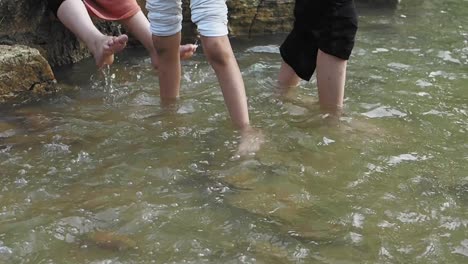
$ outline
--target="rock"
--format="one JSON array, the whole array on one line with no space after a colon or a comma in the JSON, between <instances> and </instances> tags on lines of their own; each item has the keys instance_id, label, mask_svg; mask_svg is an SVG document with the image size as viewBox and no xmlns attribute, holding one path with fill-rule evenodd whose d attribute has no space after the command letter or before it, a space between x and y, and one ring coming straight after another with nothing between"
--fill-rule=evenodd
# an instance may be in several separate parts
<instances>
[{"instance_id":1,"label":"rock","mask_svg":"<svg viewBox=\"0 0 468 264\"><path fill-rule=\"evenodd\" d=\"M292 14L295 0L279 0L275 1L267 0L228 0L227 3L229 10L229 29L231 35L242 36L249 36L289 32L293 24L293 18Z\"/></svg>"},{"instance_id":2,"label":"rock","mask_svg":"<svg viewBox=\"0 0 468 264\"><path fill-rule=\"evenodd\" d=\"M105 231L97 231L87 234L85 241L86 243L93 244L100 248L115 251L124 251L132 249L135 249L137 245L135 241L129 237L119 234L111 232Z\"/></svg>"},{"instance_id":3,"label":"rock","mask_svg":"<svg viewBox=\"0 0 468 264\"><path fill-rule=\"evenodd\" d=\"M234 185L241 184L242 190L238 190L234 193L225 197L227 204L234 207L270 220L278 225L279 231L283 234L287 234L298 239L318 241L331 241L341 236L345 230L343 226L330 223L328 218L322 215L332 215L324 208L314 206L314 202L308 198L309 194L303 190L301 185L293 184L286 181L276 181L272 178L262 182L254 179L247 180L249 177L244 172L238 177L225 176L225 179Z\"/></svg>"},{"instance_id":4,"label":"rock","mask_svg":"<svg viewBox=\"0 0 468 264\"><path fill-rule=\"evenodd\" d=\"M288 255L289 256L287 248L280 246L282 245L277 245L269 241L256 240L258 241L252 241L250 247L253 252L258 263L289 263Z\"/></svg>"},{"instance_id":5,"label":"rock","mask_svg":"<svg viewBox=\"0 0 468 264\"><path fill-rule=\"evenodd\" d=\"M0 102L4 102L8 98L15 98L22 95L42 95L51 93L56 91L55 84L55 78L50 66L44 57L40 54L38 50L30 47L19 45L12 46L0 45Z\"/></svg>"},{"instance_id":6,"label":"rock","mask_svg":"<svg viewBox=\"0 0 468 264\"><path fill-rule=\"evenodd\" d=\"M316 212L322 208L314 208L312 203L308 205L298 201L295 198L293 193L282 192L279 188L275 190L268 188L261 190L241 191L237 194L226 197L227 203L236 208L244 210L248 212L270 220L278 225L280 233L289 235L297 239L319 241L332 241L343 235L346 231L344 226L327 222L320 213Z\"/></svg>"}]
</instances>

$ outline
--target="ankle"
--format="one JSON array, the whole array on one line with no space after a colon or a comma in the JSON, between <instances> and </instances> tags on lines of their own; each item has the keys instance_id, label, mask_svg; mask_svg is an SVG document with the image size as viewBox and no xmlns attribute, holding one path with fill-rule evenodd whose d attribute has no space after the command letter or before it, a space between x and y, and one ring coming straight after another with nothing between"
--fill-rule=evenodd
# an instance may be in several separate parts
<instances>
[{"instance_id":1,"label":"ankle","mask_svg":"<svg viewBox=\"0 0 468 264\"><path fill-rule=\"evenodd\" d=\"M106 38L105 36L95 37L90 39L90 40L84 42L86 43L88 48L93 55L95 55L99 53Z\"/></svg>"}]
</instances>

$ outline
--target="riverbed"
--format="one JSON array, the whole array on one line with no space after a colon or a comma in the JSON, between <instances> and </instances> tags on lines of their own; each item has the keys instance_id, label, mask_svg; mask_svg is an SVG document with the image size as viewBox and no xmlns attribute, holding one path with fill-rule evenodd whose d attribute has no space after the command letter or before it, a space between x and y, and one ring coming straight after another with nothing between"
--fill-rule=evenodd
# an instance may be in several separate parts
<instances>
[{"instance_id":1,"label":"riverbed","mask_svg":"<svg viewBox=\"0 0 468 264\"><path fill-rule=\"evenodd\" d=\"M161 105L157 78L143 49L129 49L118 55L115 64L104 73L96 71L92 59L55 70L58 82L66 91L56 96L17 106L2 107L0 121L0 263L372 263L466 263L468 256L468 140L468 1L407 0L401 3L397 10L360 10L360 28L353 54L349 62L344 114L338 124L329 122L318 107L316 81L304 82L288 95L280 95L274 86L281 59L277 49L286 35L231 40L245 81L252 124L264 134L265 142L256 154L239 157L237 153L240 136L231 124L216 77L199 49L192 59L183 62L181 97L174 105Z\"/></svg>"}]
</instances>

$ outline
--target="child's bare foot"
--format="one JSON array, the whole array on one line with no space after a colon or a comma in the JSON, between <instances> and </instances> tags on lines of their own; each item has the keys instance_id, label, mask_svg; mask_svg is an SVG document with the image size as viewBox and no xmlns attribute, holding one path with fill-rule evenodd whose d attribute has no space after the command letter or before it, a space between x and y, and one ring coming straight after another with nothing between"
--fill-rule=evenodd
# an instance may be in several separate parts
<instances>
[{"instance_id":1,"label":"child's bare foot","mask_svg":"<svg viewBox=\"0 0 468 264\"><path fill-rule=\"evenodd\" d=\"M180 56L181 60L185 60L191 58L195 52L198 46L198 45L191 44L187 44L185 45L181 45L180 48Z\"/></svg>"},{"instance_id":2,"label":"child's bare foot","mask_svg":"<svg viewBox=\"0 0 468 264\"><path fill-rule=\"evenodd\" d=\"M263 133L259 130L250 127L241 130L241 136L240 143L238 148L237 155L241 157L254 154L258 151L259 151L261 145L264 143L265 139Z\"/></svg>"},{"instance_id":3,"label":"child's bare foot","mask_svg":"<svg viewBox=\"0 0 468 264\"><path fill-rule=\"evenodd\" d=\"M105 65L111 65L114 60L114 54L121 51L125 48L128 41L128 36L124 34L116 37L105 36L101 39L95 42L95 46L92 50L93 55L95 59L96 64L98 68L102 68Z\"/></svg>"},{"instance_id":4,"label":"child's bare foot","mask_svg":"<svg viewBox=\"0 0 468 264\"><path fill-rule=\"evenodd\" d=\"M179 51L180 49L180 56L181 60L185 60L191 58L195 52L198 47L198 45L191 44L187 44L185 45L181 45ZM159 69L158 68L158 56L156 52L152 52L154 53L150 54L152 64L155 70Z\"/></svg>"}]
</instances>

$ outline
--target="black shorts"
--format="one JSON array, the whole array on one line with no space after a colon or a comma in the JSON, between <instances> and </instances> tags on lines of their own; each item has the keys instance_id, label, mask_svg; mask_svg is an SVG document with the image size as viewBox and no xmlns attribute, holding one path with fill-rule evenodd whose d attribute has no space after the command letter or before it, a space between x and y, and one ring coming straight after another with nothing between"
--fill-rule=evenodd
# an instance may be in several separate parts
<instances>
[{"instance_id":1,"label":"black shorts","mask_svg":"<svg viewBox=\"0 0 468 264\"><path fill-rule=\"evenodd\" d=\"M310 80L315 70L318 50L345 60L349 59L353 48L358 24L357 20L357 16L353 0L296 0L294 11L295 20L293 29L281 46L280 51L283 60L290 66L291 66L299 77L305 80Z\"/></svg>"},{"instance_id":2,"label":"black shorts","mask_svg":"<svg viewBox=\"0 0 468 264\"><path fill-rule=\"evenodd\" d=\"M48 0L48 8L53 12L56 17L57 17L57 13L60 6L65 0Z\"/></svg>"}]
</instances>

